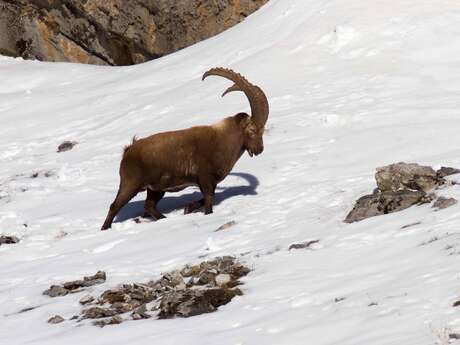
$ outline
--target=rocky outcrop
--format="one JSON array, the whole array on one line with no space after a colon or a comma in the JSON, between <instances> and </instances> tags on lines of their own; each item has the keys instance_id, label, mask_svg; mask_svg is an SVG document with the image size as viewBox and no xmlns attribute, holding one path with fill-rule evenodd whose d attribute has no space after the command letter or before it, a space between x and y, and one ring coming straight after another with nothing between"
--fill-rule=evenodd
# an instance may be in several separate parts
<instances>
[{"instance_id":1,"label":"rocky outcrop","mask_svg":"<svg viewBox=\"0 0 460 345\"><path fill-rule=\"evenodd\" d=\"M358 199L344 221L347 223L357 222L367 218L399 211L406 209L413 205L418 205L431 202L436 199L436 195L431 192L435 189L448 183L445 177L451 175L459 173L460 170L448 167L443 167L437 171L428 166L423 166L413 163L405 163L402 162L378 168L375 177L378 188L372 194L366 195ZM452 198L448 199L440 196L433 206L438 209L446 208L455 204L456 200Z\"/></svg>"},{"instance_id":2,"label":"rocky outcrop","mask_svg":"<svg viewBox=\"0 0 460 345\"><path fill-rule=\"evenodd\" d=\"M106 65L127 65L141 63L173 52L221 32L238 23L269 0L179 0L175 1L157 0L81 0L0 0L0 54L11 56L50 61L62 61Z\"/></svg>"}]
</instances>

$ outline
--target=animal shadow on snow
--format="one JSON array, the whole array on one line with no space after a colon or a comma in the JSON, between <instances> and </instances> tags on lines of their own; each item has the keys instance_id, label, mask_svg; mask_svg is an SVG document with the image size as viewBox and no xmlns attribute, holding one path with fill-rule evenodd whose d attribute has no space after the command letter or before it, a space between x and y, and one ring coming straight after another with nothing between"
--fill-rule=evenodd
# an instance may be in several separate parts
<instances>
[{"instance_id":1,"label":"animal shadow on snow","mask_svg":"<svg viewBox=\"0 0 460 345\"><path fill-rule=\"evenodd\" d=\"M257 195L256 190L259 184L259 180L253 175L246 173L235 172L228 175L239 177L247 181L248 185L244 185L225 187L221 187L217 186L215 196L215 200L214 205L218 205L225 200L232 197L242 195ZM159 211L166 214L177 209L183 209L188 204L202 198L202 194L198 191L193 191L195 192L174 196L174 194L166 193L164 198L158 203L158 207ZM115 222L122 222L141 215L144 213L144 200L131 201L121 209L116 218ZM145 191L141 194L145 197Z\"/></svg>"}]
</instances>

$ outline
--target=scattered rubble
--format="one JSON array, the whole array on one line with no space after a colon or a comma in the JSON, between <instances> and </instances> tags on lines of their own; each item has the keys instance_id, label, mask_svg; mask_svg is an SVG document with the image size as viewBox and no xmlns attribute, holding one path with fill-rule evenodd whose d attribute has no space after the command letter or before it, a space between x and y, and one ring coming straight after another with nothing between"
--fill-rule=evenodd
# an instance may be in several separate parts
<instances>
[{"instance_id":1,"label":"scattered rubble","mask_svg":"<svg viewBox=\"0 0 460 345\"><path fill-rule=\"evenodd\" d=\"M297 249L306 249L310 248L313 244L315 244L319 243L319 240L312 240L310 241L305 242L301 243L293 244L290 245L288 250Z\"/></svg>"},{"instance_id":2,"label":"scattered rubble","mask_svg":"<svg viewBox=\"0 0 460 345\"><path fill-rule=\"evenodd\" d=\"M58 153L65 152L71 150L74 146L78 144L78 142L74 141L64 141L58 146L57 151Z\"/></svg>"},{"instance_id":3,"label":"scattered rubble","mask_svg":"<svg viewBox=\"0 0 460 345\"><path fill-rule=\"evenodd\" d=\"M14 244L19 242L20 241L18 237L14 236L2 235L0 235L0 247L3 244Z\"/></svg>"},{"instance_id":4,"label":"scattered rubble","mask_svg":"<svg viewBox=\"0 0 460 345\"><path fill-rule=\"evenodd\" d=\"M436 195L432 191L448 183L443 177L460 172L459 170L453 168L443 167L437 171L428 166L423 166L413 163L405 163L402 162L378 168L375 177L378 188L371 194L363 196L356 201L355 205L343 222L349 223L356 222L371 217L399 211L406 209L411 206L429 203L436 199Z\"/></svg>"},{"instance_id":5,"label":"scattered rubble","mask_svg":"<svg viewBox=\"0 0 460 345\"><path fill-rule=\"evenodd\" d=\"M118 324L128 319L139 320L155 317L162 319L178 317L188 317L216 311L218 307L228 303L236 296L242 295L242 291L235 286L241 285L239 279L249 273L250 269L237 262L234 257L224 256L195 265L186 265L181 270L177 270L164 274L157 280L141 283L122 284L115 288L104 291L99 297L87 295L80 299L79 303L85 307L80 314L70 319L78 322L88 319L95 320L93 324L100 327L104 327L108 325ZM81 280L65 283L60 286L54 285L44 293L52 297L61 296L78 291L80 287L84 287L91 283L105 281L105 272L98 272L95 276L86 277Z\"/></svg>"},{"instance_id":6,"label":"scattered rubble","mask_svg":"<svg viewBox=\"0 0 460 345\"><path fill-rule=\"evenodd\" d=\"M457 204L458 201L454 198L446 198L441 196L435 201L432 207L437 209L438 210L444 209L454 205Z\"/></svg>"},{"instance_id":7,"label":"scattered rubble","mask_svg":"<svg viewBox=\"0 0 460 345\"><path fill-rule=\"evenodd\" d=\"M95 275L91 276L84 277L82 280L78 280L67 282L61 285L52 285L49 289L44 291L43 294L52 297L64 296L70 293L80 292L82 288L104 283L106 280L106 274L102 271L98 271Z\"/></svg>"},{"instance_id":8,"label":"scattered rubble","mask_svg":"<svg viewBox=\"0 0 460 345\"><path fill-rule=\"evenodd\" d=\"M56 316L51 317L47 322L51 324L55 324L62 323L64 320L65 322L64 318L59 315L54 315Z\"/></svg>"}]
</instances>

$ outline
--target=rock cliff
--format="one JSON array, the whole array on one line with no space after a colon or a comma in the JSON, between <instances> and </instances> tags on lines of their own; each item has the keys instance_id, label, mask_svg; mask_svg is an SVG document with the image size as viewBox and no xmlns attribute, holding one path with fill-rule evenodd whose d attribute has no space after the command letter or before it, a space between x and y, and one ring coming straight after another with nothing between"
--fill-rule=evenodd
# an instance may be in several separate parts
<instances>
[{"instance_id":1,"label":"rock cliff","mask_svg":"<svg viewBox=\"0 0 460 345\"><path fill-rule=\"evenodd\" d=\"M4 55L49 61L63 61L105 65L127 65L145 62L173 52L221 32L238 23L269 0L78 0L0 0L0 54Z\"/></svg>"}]
</instances>

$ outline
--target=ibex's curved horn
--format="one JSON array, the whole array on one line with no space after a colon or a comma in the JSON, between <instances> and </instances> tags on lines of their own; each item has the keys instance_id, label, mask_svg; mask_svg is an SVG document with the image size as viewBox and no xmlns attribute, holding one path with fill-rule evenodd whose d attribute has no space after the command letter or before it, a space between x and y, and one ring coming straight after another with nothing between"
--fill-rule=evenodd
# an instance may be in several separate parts
<instances>
[{"instance_id":1,"label":"ibex's curved horn","mask_svg":"<svg viewBox=\"0 0 460 345\"><path fill-rule=\"evenodd\" d=\"M228 93L234 91L243 91L247 97L250 104L252 117L256 125L260 128L264 127L268 118L269 110L269 104L266 96L260 87L252 84L241 75L229 69L221 68L213 68L203 74L202 80L211 75L220 76L232 80L235 84L227 89L224 93L223 96Z\"/></svg>"},{"instance_id":2,"label":"ibex's curved horn","mask_svg":"<svg viewBox=\"0 0 460 345\"><path fill-rule=\"evenodd\" d=\"M222 94L222 98L223 97L227 94L231 92L238 91L244 91L237 85L235 84L230 87L226 89L226 91Z\"/></svg>"}]
</instances>

